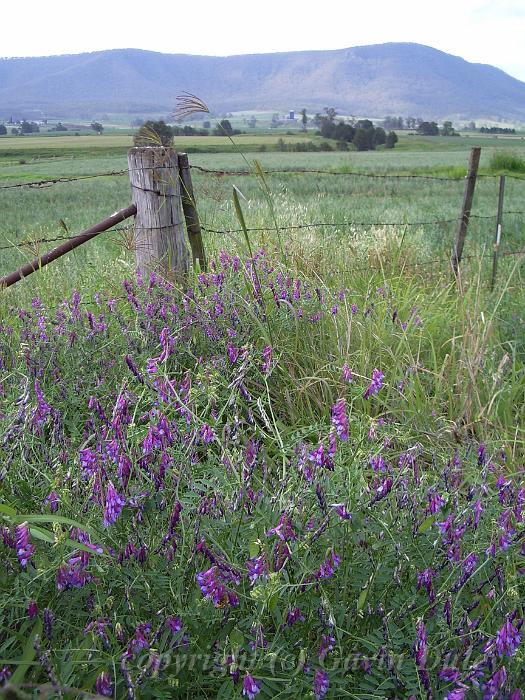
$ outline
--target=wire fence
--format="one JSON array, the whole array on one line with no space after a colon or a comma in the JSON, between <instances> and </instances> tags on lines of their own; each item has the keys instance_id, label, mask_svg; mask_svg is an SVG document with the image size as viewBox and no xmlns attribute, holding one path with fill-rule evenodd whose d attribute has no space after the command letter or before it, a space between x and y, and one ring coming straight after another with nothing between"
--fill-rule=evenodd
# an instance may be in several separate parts
<instances>
[{"instance_id":1,"label":"wire fence","mask_svg":"<svg viewBox=\"0 0 525 700\"><path fill-rule=\"evenodd\" d=\"M354 177L387 180L385 179L402 180L421 180L443 182L461 182L465 177L447 177L419 174L363 173L365 172L312 169L263 169L264 175L289 175L312 174L346 177ZM64 177L45 179L35 181L15 183L6 185L0 185L0 190L21 188L25 187L32 188L44 188L58 184L69 183L84 180L128 175L130 169L92 174L81 175L73 177ZM220 176L257 176L257 172L253 170L238 170L212 169L190 164L191 169L200 173ZM476 177L487 179L498 179L500 174L481 173ZM506 174L507 178L525 182L525 178L518 175Z\"/></svg>"},{"instance_id":2,"label":"wire fence","mask_svg":"<svg viewBox=\"0 0 525 700\"><path fill-rule=\"evenodd\" d=\"M396 229L441 227L462 222L462 216L452 218L391 221L380 220L358 221L353 220L300 222L292 224L288 223L244 228L201 226L201 231L214 236L229 236L246 233L265 233L275 231L291 231L333 229ZM346 170L330 170L302 168L289 168L287 169L266 169L262 171L265 175L314 175L334 177L359 178L368 178L372 180L411 181L419 180L446 183L460 183L466 179L460 176L450 177L427 174L399 173L380 173L358 172ZM127 176L131 170L124 169L75 176L44 179L34 181L0 185L0 190L12 190L23 188L44 189L55 185L104 178ZM0 246L0 251L17 250L38 250L38 246L72 240L77 236L68 234L45 237L30 238ZM217 177L257 176L258 172L250 170L213 169L191 164L190 169L200 174ZM412 266L427 266L445 262L450 263L450 255L428 260L404 261L404 264ZM470 219L485 221L497 220L497 214L480 214L470 213ZM511 209L500 212L505 216L525 216L525 210ZM525 250L507 250L500 253L501 258L525 254ZM464 260L492 257L492 253L480 253L473 255L462 256ZM130 226L109 228L108 233L130 232ZM478 174L478 178L499 180L500 174ZM517 175L505 176L514 180L525 180Z\"/></svg>"}]
</instances>

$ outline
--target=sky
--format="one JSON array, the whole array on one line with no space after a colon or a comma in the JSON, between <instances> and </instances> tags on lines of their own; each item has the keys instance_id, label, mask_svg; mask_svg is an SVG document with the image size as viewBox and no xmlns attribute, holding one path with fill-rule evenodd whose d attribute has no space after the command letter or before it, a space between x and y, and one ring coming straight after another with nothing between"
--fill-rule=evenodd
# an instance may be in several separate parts
<instances>
[{"instance_id":1,"label":"sky","mask_svg":"<svg viewBox=\"0 0 525 700\"><path fill-rule=\"evenodd\" d=\"M525 0L439 0L433 3L395 3L390 0L376 0L372 3L335 0L327 4L297 0L195 0L188 2L159 0L142 4L144 9L133 9L131 3L112 0L91 0L87 3L53 5L39 0L25 0L22 7L11 3L2 9L3 30L0 42L0 57L36 56L94 51L116 48L137 48L169 53L184 53L221 56L237 54L320 49L339 49L353 46L391 42L418 42L461 57L469 61L494 65L525 82Z\"/></svg>"}]
</instances>

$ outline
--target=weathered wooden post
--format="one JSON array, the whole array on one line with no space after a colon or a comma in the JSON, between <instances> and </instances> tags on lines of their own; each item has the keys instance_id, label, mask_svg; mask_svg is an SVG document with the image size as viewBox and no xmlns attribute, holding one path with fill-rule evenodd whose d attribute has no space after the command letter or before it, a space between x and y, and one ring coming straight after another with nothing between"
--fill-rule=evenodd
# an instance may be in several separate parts
<instances>
[{"instance_id":1,"label":"weathered wooden post","mask_svg":"<svg viewBox=\"0 0 525 700\"><path fill-rule=\"evenodd\" d=\"M135 228L136 261L138 270L144 275L156 270L168 278L180 280L188 272L190 260L186 242L177 153L172 148L161 146L139 146L130 149L128 154L129 177L132 190L132 200L136 207Z\"/></svg>"},{"instance_id":2,"label":"weathered wooden post","mask_svg":"<svg viewBox=\"0 0 525 700\"><path fill-rule=\"evenodd\" d=\"M457 275L459 266L461 259L469 223L478 169L479 166L481 147L474 147L471 151L464 193L460 223L458 229L454 250L452 257L452 265L455 275Z\"/></svg>"},{"instance_id":3,"label":"weathered wooden post","mask_svg":"<svg viewBox=\"0 0 525 700\"><path fill-rule=\"evenodd\" d=\"M491 282L491 291L494 289L497 271L499 253L501 240L503 208L504 202L505 180L505 176L501 174L499 184L499 192L497 216L495 237L493 249L493 264Z\"/></svg>"},{"instance_id":4,"label":"weathered wooden post","mask_svg":"<svg viewBox=\"0 0 525 700\"><path fill-rule=\"evenodd\" d=\"M198 259L200 269L206 271L206 259L199 217L196 206L188 157L186 153L179 153L178 158L181 186L182 202L189 242L191 247L194 265Z\"/></svg>"}]
</instances>

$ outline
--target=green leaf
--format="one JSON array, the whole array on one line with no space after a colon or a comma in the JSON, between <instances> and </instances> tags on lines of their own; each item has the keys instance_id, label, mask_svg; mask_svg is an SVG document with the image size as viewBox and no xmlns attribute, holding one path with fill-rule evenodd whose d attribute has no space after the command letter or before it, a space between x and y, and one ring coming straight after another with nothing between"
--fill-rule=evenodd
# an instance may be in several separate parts
<instances>
[{"instance_id":1,"label":"green leaf","mask_svg":"<svg viewBox=\"0 0 525 700\"><path fill-rule=\"evenodd\" d=\"M231 645L241 647L244 645L244 636L242 632L238 628L234 628L229 636Z\"/></svg>"},{"instance_id":2,"label":"green leaf","mask_svg":"<svg viewBox=\"0 0 525 700\"><path fill-rule=\"evenodd\" d=\"M21 659L18 663L18 667L10 678L10 683L14 685L19 685L23 683L26 674L31 664L35 658L36 654L34 647L34 641L36 636L41 634L42 628L42 622L38 619L25 643L23 654ZM12 661L9 663L17 663Z\"/></svg>"},{"instance_id":3,"label":"green leaf","mask_svg":"<svg viewBox=\"0 0 525 700\"><path fill-rule=\"evenodd\" d=\"M20 515L12 516L11 519L13 523L17 524L25 522L30 523L37 523L41 522L66 524L80 529L96 537L99 536L96 531L92 528L79 522L63 516L48 514L38 515L24 514Z\"/></svg>"},{"instance_id":4,"label":"green leaf","mask_svg":"<svg viewBox=\"0 0 525 700\"><path fill-rule=\"evenodd\" d=\"M358 599L357 606L357 611L360 612L363 610L365 605L368 593L368 586L362 590Z\"/></svg>"},{"instance_id":5,"label":"green leaf","mask_svg":"<svg viewBox=\"0 0 525 700\"><path fill-rule=\"evenodd\" d=\"M251 542L249 546L249 550L250 558L254 558L259 555L260 549L259 544L255 541Z\"/></svg>"},{"instance_id":6,"label":"green leaf","mask_svg":"<svg viewBox=\"0 0 525 700\"><path fill-rule=\"evenodd\" d=\"M423 533L427 531L435 521L436 519L436 515L434 514L428 517L423 521L418 529L418 533L422 534Z\"/></svg>"},{"instance_id":7,"label":"green leaf","mask_svg":"<svg viewBox=\"0 0 525 700\"><path fill-rule=\"evenodd\" d=\"M12 508L12 507L5 504L0 504L0 514L2 513L8 516L16 516L16 510Z\"/></svg>"}]
</instances>

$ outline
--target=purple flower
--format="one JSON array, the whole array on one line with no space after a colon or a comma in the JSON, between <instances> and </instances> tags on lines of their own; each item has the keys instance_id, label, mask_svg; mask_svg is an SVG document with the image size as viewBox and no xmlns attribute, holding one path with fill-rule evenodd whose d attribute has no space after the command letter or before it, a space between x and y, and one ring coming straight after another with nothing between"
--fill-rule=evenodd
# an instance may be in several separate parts
<instances>
[{"instance_id":1,"label":"purple flower","mask_svg":"<svg viewBox=\"0 0 525 700\"><path fill-rule=\"evenodd\" d=\"M322 634L321 640L318 652L318 657L320 662L322 663L326 657L329 652L333 650L335 642L335 638L330 635Z\"/></svg>"},{"instance_id":2,"label":"purple flower","mask_svg":"<svg viewBox=\"0 0 525 700\"><path fill-rule=\"evenodd\" d=\"M227 349L228 361L229 359L230 364L235 364L239 356L240 352L240 350L233 345L232 344L228 344Z\"/></svg>"},{"instance_id":3,"label":"purple flower","mask_svg":"<svg viewBox=\"0 0 525 700\"><path fill-rule=\"evenodd\" d=\"M323 670L317 669L315 673L313 684L313 690L316 700L321 700L326 694L328 690L329 686L329 681L327 673Z\"/></svg>"},{"instance_id":4,"label":"purple flower","mask_svg":"<svg viewBox=\"0 0 525 700\"><path fill-rule=\"evenodd\" d=\"M494 700L500 697L499 691L503 688L507 680L507 674L506 669L503 665L498 671L496 671L488 682L484 687L484 691L483 700Z\"/></svg>"},{"instance_id":5,"label":"purple flower","mask_svg":"<svg viewBox=\"0 0 525 700\"><path fill-rule=\"evenodd\" d=\"M30 542L30 532L27 522L20 525L16 528L16 550L18 559L22 568L26 568L27 564L30 560L34 553L34 547Z\"/></svg>"},{"instance_id":6,"label":"purple flower","mask_svg":"<svg viewBox=\"0 0 525 700\"><path fill-rule=\"evenodd\" d=\"M346 403L344 398L340 398L334 405L332 408L332 423L336 430L337 434L342 441L347 441L349 436L348 431L349 426L348 423L348 418L346 414Z\"/></svg>"},{"instance_id":7,"label":"purple flower","mask_svg":"<svg viewBox=\"0 0 525 700\"><path fill-rule=\"evenodd\" d=\"M439 673L439 678L447 682L453 682L458 680L461 674L457 668L447 667L442 669Z\"/></svg>"},{"instance_id":8,"label":"purple flower","mask_svg":"<svg viewBox=\"0 0 525 700\"><path fill-rule=\"evenodd\" d=\"M501 657L505 655L509 657L513 656L517 648L521 642L521 636L519 632L523 622L520 618L514 627L513 620L516 614L515 612L512 616L508 617L504 625L501 630L499 630L496 636L496 647L498 655Z\"/></svg>"},{"instance_id":9,"label":"purple flower","mask_svg":"<svg viewBox=\"0 0 525 700\"><path fill-rule=\"evenodd\" d=\"M353 376L348 364L344 363L342 370L342 377L344 382L351 383L353 380Z\"/></svg>"},{"instance_id":10,"label":"purple flower","mask_svg":"<svg viewBox=\"0 0 525 700\"><path fill-rule=\"evenodd\" d=\"M368 399L373 394L377 394L381 388L384 377L384 373L383 373L376 369L374 369L372 374L372 378L371 382L369 386L364 393L363 398Z\"/></svg>"},{"instance_id":11,"label":"purple flower","mask_svg":"<svg viewBox=\"0 0 525 700\"><path fill-rule=\"evenodd\" d=\"M253 678L249 673L244 677L243 684L243 689L242 694L248 697L249 700L254 700L255 696L258 695L261 689L261 683Z\"/></svg>"},{"instance_id":12,"label":"purple flower","mask_svg":"<svg viewBox=\"0 0 525 700\"><path fill-rule=\"evenodd\" d=\"M250 559L247 563L248 575L250 582L253 585L259 577L268 578L268 565L264 556L265 555L260 556L255 558Z\"/></svg>"},{"instance_id":13,"label":"purple flower","mask_svg":"<svg viewBox=\"0 0 525 700\"><path fill-rule=\"evenodd\" d=\"M173 616L171 616L166 619L166 625L173 635L177 634L182 628L183 624L181 618Z\"/></svg>"},{"instance_id":14,"label":"purple flower","mask_svg":"<svg viewBox=\"0 0 525 700\"><path fill-rule=\"evenodd\" d=\"M196 578L199 585L204 596L210 600L216 608L220 608L229 605L233 607L237 607L239 602L237 595L232 591L226 587L218 566L214 565L209 570L202 572L196 574Z\"/></svg>"},{"instance_id":15,"label":"purple flower","mask_svg":"<svg viewBox=\"0 0 525 700\"><path fill-rule=\"evenodd\" d=\"M296 607L288 612L287 617L287 625L292 626L299 621L303 622L306 620L298 607Z\"/></svg>"},{"instance_id":16,"label":"purple flower","mask_svg":"<svg viewBox=\"0 0 525 700\"><path fill-rule=\"evenodd\" d=\"M113 693L113 689L109 674L104 672L97 677L95 686L97 694L102 696L111 697Z\"/></svg>"},{"instance_id":17,"label":"purple flower","mask_svg":"<svg viewBox=\"0 0 525 700\"><path fill-rule=\"evenodd\" d=\"M51 513L55 513L58 509L59 502L60 500L58 495L55 491L51 491L45 500L45 503L49 505L49 509Z\"/></svg>"},{"instance_id":18,"label":"purple flower","mask_svg":"<svg viewBox=\"0 0 525 700\"><path fill-rule=\"evenodd\" d=\"M27 613L29 620L31 620L35 619L38 615L38 606L36 602L34 601L30 601L27 608Z\"/></svg>"},{"instance_id":19,"label":"purple flower","mask_svg":"<svg viewBox=\"0 0 525 700\"><path fill-rule=\"evenodd\" d=\"M117 493L111 481L108 482L104 514L104 527L114 524L120 515L126 502L124 498Z\"/></svg>"},{"instance_id":20,"label":"purple flower","mask_svg":"<svg viewBox=\"0 0 525 700\"><path fill-rule=\"evenodd\" d=\"M446 695L444 700L463 700L465 699L468 688L463 688L459 687L454 689Z\"/></svg>"},{"instance_id":21,"label":"purple flower","mask_svg":"<svg viewBox=\"0 0 525 700\"><path fill-rule=\"evenodd\" d=\"M414 646L414 652L417 668L425 668L426 663L427 649L427 636L425 627L422 621L418 625L416 635L416 640Z\"/></svg>"},{"instance_id":22,"label":"purple flower","mask_svg":"<svg viewBox=\"0 0 525 700\"><path fill-rule=\"evenodd\" d=\"M319 569L316 574L316 577L318 580L331 578L334 574L336 569L339 567L341 560L339 556L332 549L332 551L328 558L320 565Z\"/></svg>"},{"instance_id":23,"label":"purple flower","mask_svg":"<svg viewBox=\"0 0 525 700\"><path fill-rule=\"evenodd\" d=\"M204 445L211 443L216 437L214 432L212 428L206 422L201 426L199 434Z\"/></svg>"},{"instance_id":24,"label":"purple flower","mask_svg":"<svg viewBox=\"0 0 525 700\"><path fill-rule=\"evenodd\" d=\"M435 594L432 581L437 574L432 568L428 568L417 574L417 590L423 587L426 589L429 601L432 604L435 600Z\"/></svg>"},{"instance_id":25,"label":"purple flower","mask_svg":"<svg viewBox=\"0 0 525 700\"><path fill-rule=\"evenodd\" d=\"M327 452L322 442L320 442L318 448L309 454L309 460L317 466L322 467L328 469L332 471L334 469L334 465L332 457L332 449L329 449Z\"/></svg>"},{"instance_id":26,"label":"purple flower","mask_svg":"<svg viewBox=\"0 0 525 700\"><path fill-rule=\"evenodd\" d=\"M352 521L352 514L346 508L345 504L341 503L342 504L330 504L334 511L337 515L344 520Z\"/></svg>"},{"instance_id":27,"label":"purple flower","mask_svg":"<svg viewBox=\"0 0 525 700\"><path fill-rule=\"evenodd\" d=\"M439 512L445 503L444 499L436 492L432 490L428 495L429 508L430 514L435 514Z\"/></svg>"},{"instance_id":28,"label":"purple flower","mask_svg":"<svg viewBox=\"0 0 525 700\"><path fill-rule=\"evenodd\" d=\"M267 375L269 374L272 358L272 348L266 345L262 352L263 362L261 367L263 374Z\"/></svg>"},{"instance_id":29,"label":"purple flower","mask_svg":"<svg viewBox=\"0 0 525 700\"><path fill-rule=\"evenodd\" d=\"M266 536L269 537L275 535L281 540L285 542L296 540L297 536L293 528L291 518L288 514L284 512L281 516L278 526L275 527L266 532Z\"/></svg>"},{"instance_id":30,"label":"purple flower","mask_svg":"<svg viewBox=\"0 0 525 700\"><path fill-rule=\"evenodd\" d=\"M9 667L7 666L2 666L4 667L0 667L0 686L4 684L11 677L12 673Z\"/></svg>"},{"instance_id":31,"label":"purple flower","mask_svg":"<svg viewBox=\"0 0 525 700\"><path fill-rule=\"evenodd\" d=\"M52 637L53 629L54 616L52 612L49 608L45 608L43 614L43 629L45 638L50 641Z\"/></svg>"}]
</instances>

